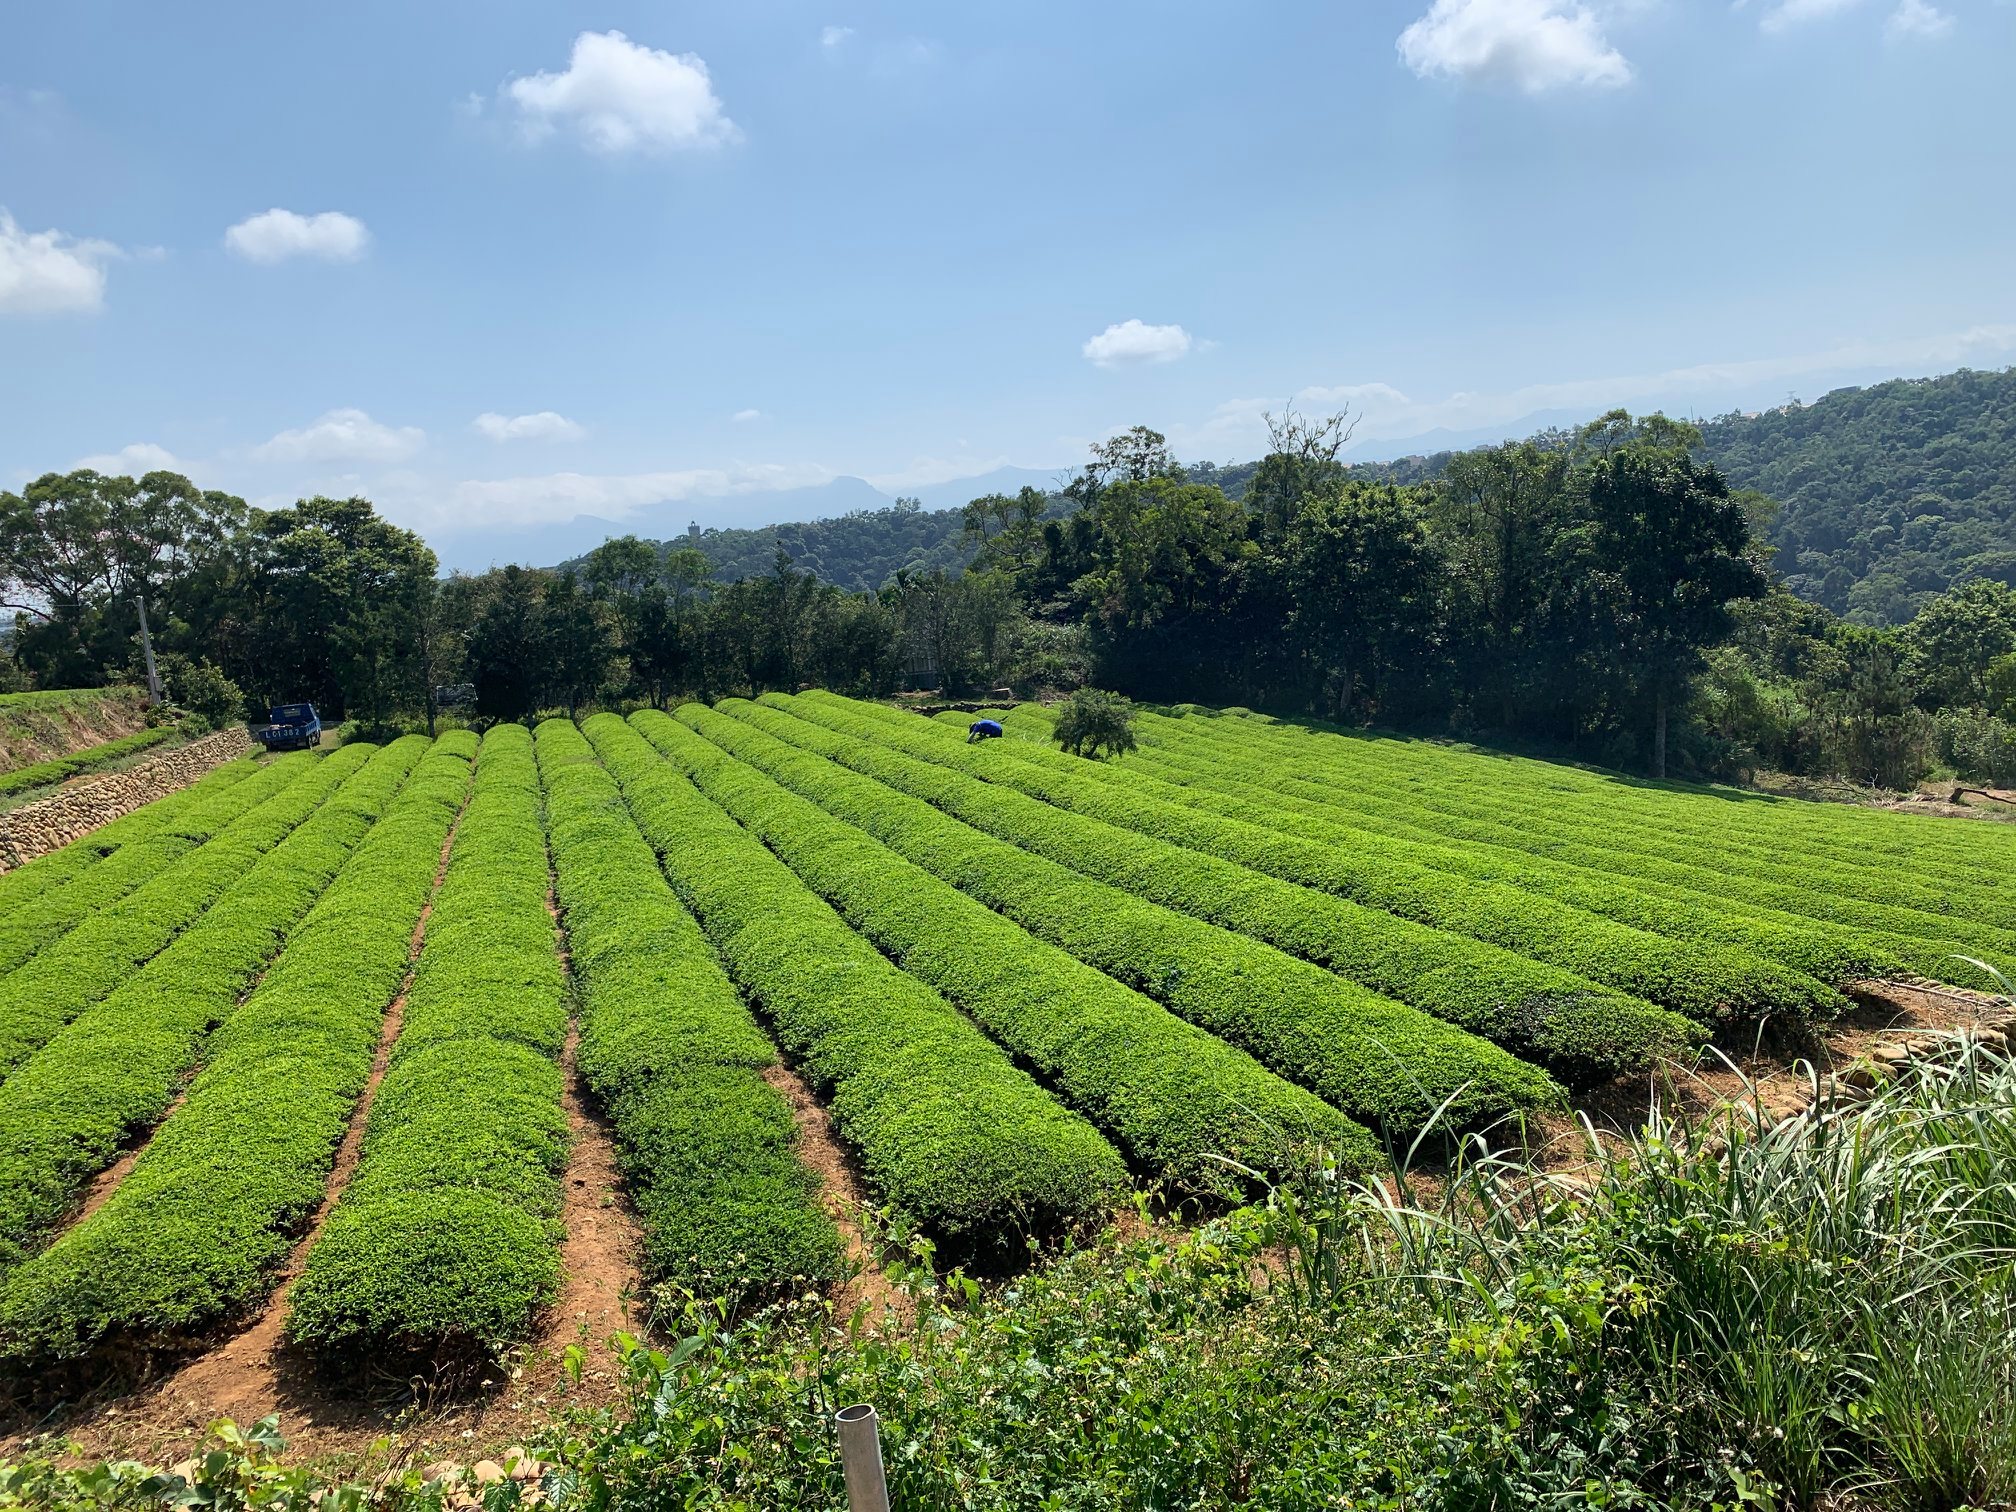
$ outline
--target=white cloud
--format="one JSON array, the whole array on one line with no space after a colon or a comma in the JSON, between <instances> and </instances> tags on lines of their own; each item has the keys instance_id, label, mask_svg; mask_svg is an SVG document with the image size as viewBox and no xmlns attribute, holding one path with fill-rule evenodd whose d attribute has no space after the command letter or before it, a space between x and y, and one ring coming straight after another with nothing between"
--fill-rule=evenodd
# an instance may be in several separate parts
<instances>
[{"instance_id":1,"label":"white cloud","mask_svg":"<svg viewBox=\"0 0 2016 1512\"><path fill-rule=\"evenodd\" d=\"M1107 368L1134 363L1164 363L1176 361L1192 350L1193 338L1180 324L1148 325L1136 318L1109 326L1104 331L1084 341L1082 355L1098 366Z\"/></svg>"},{"instance_id":2,"label":"white cloud","mask_svg":"<svg viewBox=\"0 0 2016 1512\"><path fill-rule=\"evenodd\" d=\"M106 280L105 263L122 255L119 248L108 242L70 237L59 231L23 232L9 212L0 208L0 314L93 313L103 308Z\"/></svg>"},{"instance_id":3,"label":"white cloud","mask_svg":"<svg viewBox=\"0 0 2016 1512\"><path fill-rule=\"evenodd\" d=\"M676 55L632 42L620 31L582 33L575 40L568 68L562 73L540 73L510 81L503 90L529 140L543 139L564 124L576 131L591 149L609 153L712 148L739 139L740 133L714 93L706 63L694 54Z\"/></svg>"},{"instance_id":4,"label":"white cloud","mask_svg":"<svg viewBox=\"0 0 2016 1512\"><path fill-rule=\"evenodd\" d=\"M1761 17L1760 26L1766 32L1781 32L1805 23L1821 20L1844 13L1860 4L1862 0L1777 0Z\"/></svg>"},{"instance_id":5,"label":"white cloud","mask_svg":"<svg viewBox=\"0 0 2016 1512\"><path fill-rule=\"evenodd\" d=\"M256 460L279 463L396 462L412 455L425 443L425 432L417 427L392 427L377 422L361 409L347 408L328 411L305 427L280 432L250 452Z\"/></svg>"},{"instance_id":6,"label":"white cloud","mask_svg":"<svg viewBox=\"0 0 2016 1512\"><path fill-rule=\"evenodd\" d=\"M1936 40L1950 34L1954 25L1954 17L1924 0L1901 0L1886 22L1886 35L1891 41Z\"/></svg>"},{"instance_id":7,"label":"white cloud","mask_svg":"<svg viewBox=\"0 0 2016 1512\"><path fill-rule=\"evenodd\" d=\"M1607 39L1598 15L1586 5L1569 0L1435 0L1429 11L1404 30L1396 43L1403 61L1418 75L1508 83L1532 94L1566 86L1619 87L1632 79L1631 65Z\"/></svg>"},{"instance_id":8,"label":"white cloud","mask_svg":"<svg viewBox=\"0 0 2016 1512\"><path fill-rule=\"evenodd\" d=\"M739 410L730 417L733 423L750 423L764 418L763 412L759 409L751 407Z\"/></svg>"},{"instance_id":9,"label":"white cloud","mask_svg":"<svg viewBox=\"0 0 2016 1512\"><path fill-rule=\"evenodd\" d=\"M93 455L81 458L71 464L71 470L87 469L110 476L127 476L138 477L152 471L161 470L181 472L186 471L185 465L167 449L154 443L141 442L127 445L114 452Z\"/></svg>"},{"instance_id":10,"label":"white cloud","mask_svg":"<svg viewBox=\"0 0 2016 1512\"><path fill-rule=\"evenodd\" d=\"M838 48L855 35L855 29L849 26L829 25L822 29L819 40L821 47L829 50Z\"/></svg>"},{"instance_id":11,"label":"white cloud","mask_svg":"<svg viewBox=\"0 0 2016 1512\"><path fill-rule=\"evenodd\" d=\"M726 467L618 475L597 475L571 472L490 480L466 480L415 505L428 527L448 531L486 526L517 526L564 522L582 513L616 522L654 504L697 498L724 497L819 485L835 476L828 468L807 464L736 464Z\"/></svg>"},{"instance_id":12,"label":"white cloud","mask_svg":"<svg viewBox=\"0 0 2016 1512\"><path fill-rule=\"evenodd\" d=\"M524 440L547 441L578 440L586 434L585 427L570 419L550 410L510 417L494 412L484 412L471 423L477 432L496 443Z\"/></svg>"},{"instance_id":13,"label":"white cloud","mask_svg":"<svg viewBox=\"0 0 2016 1512\"><path fill-rule=\"evenodd\" d=\"M305 216L286 209L274 208L252 216L228 228L223 240L227 250L251 262L270 264L301 256L332 261L354 261L364 256L371 238L363 221L342 212L324 212Z\"/></svg>"}]
</instances>

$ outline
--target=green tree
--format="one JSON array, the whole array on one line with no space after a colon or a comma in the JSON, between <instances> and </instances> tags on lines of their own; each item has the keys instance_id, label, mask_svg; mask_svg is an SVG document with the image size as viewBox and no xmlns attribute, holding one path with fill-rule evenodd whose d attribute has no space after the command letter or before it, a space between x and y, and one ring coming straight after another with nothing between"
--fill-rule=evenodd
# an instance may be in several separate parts
<instances>
[{"instance_id":1,"label":"green tree","mask_svg":"<svg viewBox=\"0 0 2016 1512\"><path fill-rule=\"evenodd\" d=\"M1606 448L1587 469L1585 488L1604 576L1614 588L1619 662L1630 668L1652 707L1652 767L1655 778L1666 776L1669 713L1701 666L1706 649L1724 639L1734 627L1730 603L1763 595L1769 583L1750 556L1747 520L1718 471L1691 459L1688 435L1654 428L1646 435Z\"/></svg>"},{"instance_id":2,"label":"green tree","mask_svg":"<svg viewBox=\"0 0 2016 1512\"><path fill-rule=\"evenodd\" d=\"M1134 706L1129 700L1115 693L1095 688L1082 688L1073 692L1058 711L1053 736L1064 751L1094 759L1122 754L1137 749L1133 730Z\"/></svg>"},{"instance_id":3,"label":"green tree","mask_svg":"<svg viewBox=\"0 0 2016 1512\"><path fill-rule=\"evenodd\" d=\"M1109 488L1119 484L1141 484L1153 479L1183 480L1184 472L1175 460L1163 434L1139 424L1092 446L1092 456L1064 493L1082 506L1094 504Z\"/></svg>"},{"instance_id":4,"label":"green tree","mask_svg":"<svg viewBox=\"0 0 2016 1512\"><path fill-rule=\"evenodd\" d=\"M201 493L182 475L157 470L137 479L81 470L65 474L44 474L18 494L0 491L0 609L12 610L20 620L13 653L45 686L97 686L129 659L137 635L139 598L146 597L156 639L166 648L179 638L178 624L194 610L189 584L246 520L244 501L219 493Z\"/></svg>"},{"instance_id":5,"label":"green tree","mask_svg":"<svg viewBox=\"0 0 2016 1512\"><path fill-rule=\"evenodd\" d=\"M616 655L616 639L609 614L604 606L583 590L572 574L564 572L546 582L541 609L539 643L548 684L566 704L570 718L575 716L581 703L593 700L607 683Z\"/></svg>"},{"instance_id":6,"label":"green tree","mask_svg":"<svg viewBox=\"0 0 2016 1512\"><path fill-rule=\"evenodd\" d=\"M246 623L226 669L262 703L309 699L330 713L377 724L424 705L427 675L421 619L429 604L438 562L420 537L379 517L369 500L355 497L340 500L317 496L285 509L254 512L245 535L234 545L240 561L227 587Z\"/></svg>"},{"instance_id":7,"label":"green tree","mask_svg":"<svg viewBox=\"0 0 2016 1512\"><path fill-rule=\"evenodd\" d=\"M2016 652L1998 657L1989 665L1985 679L1988 711L2005 719L2016 718Z\"/></svg>"},{"instance_id":8,"label":"green tree","mask_svg":"<svg viewBox=\"0 0 2016 1512\"><path fill-rule=\"evenodd\" d=\"M1049 496L1039 489L1026 485L1013 497L999 492L971 500L961 511L963 536L975 554L976 566L998 567L1014 575L1018 581L1034 568L1041 556L1043 539L1041 523L1050 506Z\"/></svg>"},{"instance_id":9,"label":"green tree","mask_svg":"<svg viewBox=\"0 0 2016 1512\"><path fill-rule=\"evenodd\" d=\"M659 554L654 546L632 534L606 541L589 553L585 561L582 576L591 592L603 598L633 597L659 579L661 566Z\"/></svg>"},{"instance_id":10,"label":"green tree","mask_svg":"<svg viewBox=\"0 0 2016 1512\"><path fill-rule=\"evenodd\" d=\"M1423 670L1439 610L1441 563L1428 535L1424 512L1415 493L1388 485L1350 483L1304 502L1287 528L1283 551L1290 642L1306 660L1324 707L1336 718L1348 717L1361 693L1377 701L1388 677Z\"/></svg>"},{"instance_id":11,"label":"green tree","mask_svg":"<svg viewBox=\"0 0 2016 1512\"><path fill-rule=\"evenodd\" d=\"M481 719L496 721L523 721L537 707L539 673L545 649L540 610L541 575L514 565L504 568L469 634L468 670L476 692L476 710Z\"/></svg>"},{"instance_id":12,"label":"green tree","mask_svg":"<svg viewBox=\"0 0 2016 1512\"><path fill-rule=\"evenodd\" d=\"M1261 460L1247 485L1243 502L1262 541L1277 541L1285 535L1307 499L1336 493L1348 475L1338 456L1350 440L1356 425L1346 411L1319 420L1301 416L1290 404L1278 418L1270 412L1264 416L1270 437L1269 453Z\"/></svg>"},{"instance_id":13,"label":"green tree","mask_svg":"<svg viewBox=\"0 0 2016 1512\"><path fill-rule=\"evenodd\" d=\"M1230 572L1251 555L1240 508L1214 486L1189 484L1163 473L1139 479L1130 477L1105 489L1085 513L1091 532L1089 568L1073 587L1078 599L1111 629L1139 630L1224 605Z\"/></svg>"},{"instance_id":14,"label":"green tree","mask_svg":"<svg viewBox=\"0 0 2016 1512\"><path fill-rule=\"evenodd\" d=\"M226 677L222 670L206 659L192 661L176 656L171 666L163 671L169 701L192 712L206 728L215 729L243 720L245 713L245 699L238 687Z\"/></svg>"},{"instance_id":15,"label":"green tree","mask_svg":"<svg viewBox=\"0 0 2016 1512\"><path fill-rule=\"evenodd\" d=\"M1838 773L1892 790L1907 787L1925 772L1929 764L1929 723L1913 704L1895 638L1881 630L1843 624L1838 637L1842 665L1822 696L1831 728L1827 757Z\"/></svg>"},{"instance_id":16,"label":"green tree","mask_svg":"<svg viewBox=\"0 0 2016 1512\"><path fill-rule=\"evenodd\" d=\"M1975 578L1931 600L1905 630L1907 670L1920 689L1920 701L1928 707L1991 707L1990 670L1997 661L2016 652L2016 591L1997 581Z\"/></svg>"},{"instance_id":17,"label":"green tree","mask_svg":"<svg viewBox=\"0 0 2016 1512\"><path fill-rule=\"evenodd\" d=\"M1522 705L1545 678L1540 662L1548 655L1549 638L1543 634L1563 536L1570 528L1567 453L1524 442L1453 456L1434 493L1433 522L1450 568L1452 632L1470 698L1494 710L1501 727L1517 726Z\"/></svg>"}]
</instances>

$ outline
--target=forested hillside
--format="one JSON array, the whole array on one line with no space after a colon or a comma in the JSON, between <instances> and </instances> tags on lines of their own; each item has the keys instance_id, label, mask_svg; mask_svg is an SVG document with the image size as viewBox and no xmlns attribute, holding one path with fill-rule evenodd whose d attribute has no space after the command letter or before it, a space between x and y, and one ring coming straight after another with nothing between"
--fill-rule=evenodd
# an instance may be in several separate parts
<instances>
[{"instance_id":1,"label":"forested hillside","mask_svg":"<svg viewBox=\"0 0 2016 1512\"><path fill-rule=\"evenodd\" d=\"M1730 414L1703 424L1704 454L1721 468L1734 489L1761 492L1780 506L1766 527L1779 570L1793 593L1862 625L1903 624L1945 588L1983 576L2016 587L2016 368L1998 372L1963 371L1930 379L1900 379L1754 415ZM719 583L770 572L781 549L796 568L849 592L877 591L901 572L963 571L976 553L960 509L927 510L901 499L894 506L821 520L704 532L663 545L699 549ZM1451 452L1350 466L1349 475L1368 481L1414 485L1442 475ZM1240 500L1260 463L1192 464L1189 477ZM1067 511L1070 502L1057 495L1052 512Z\"/></svg>"},{"instance_id":2,"label":"forested hillside","mask_svg":"<svg viewBox=\"0 0 2016 1512\"><path fill-rule=\"evenodd\" d=\"M885 586L899 572L963 571L973 555L973 546L963 538L961 509L923 510L915 500L901 499L888 508L852 511L834 518L752 528L709 529L661 544L698 550L705 558L715 581L727 583L771 572L780 549L796 568L849 592L870 592Z\"/></svg>"},{"instance_id":3,"label":"forested hillside","mask_svg":"<svg viewBox=\"0 0 2016 1512\"><path fill-rule=\"evenodd\" d=\"M1936 594L1966 579L1986 576L2016 587L2016 367L1999 372L1966 372L1836 391L1809 405L1789 406L1752 417L1729 415L1703 426L1705 451L1737 488L1760 491L1781 505L1768 530L1791 591L1863 624L1907 622Z\"/></svg>"}]
</instances>

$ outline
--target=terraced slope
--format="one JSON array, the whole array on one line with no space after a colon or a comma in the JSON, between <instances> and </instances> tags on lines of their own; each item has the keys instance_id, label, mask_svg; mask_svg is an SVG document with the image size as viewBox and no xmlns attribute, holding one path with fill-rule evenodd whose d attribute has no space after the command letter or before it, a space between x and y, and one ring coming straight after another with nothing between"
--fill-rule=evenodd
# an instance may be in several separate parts
<instances>
[{"instance_id":1,"label":"terraced slope","mask_svg":"<svg viewBox=\"0 0 2016 1512\"><path fill-rule=\"evenodd\" d=\"M0 1340L0 1366L24 1384L175 1361L259 1319L306 1359L343 1368L469 1366L557 1337L569 1201L588 1166L570 1146L568 1095L598 1104L636 1223L632 1282L754 1302L844 1285L862 1249L851 1192L961 1261L1003 1266L1107 1221L1138 1193L1209 1212L1312 1169L1376 1170L1390 1146L1508 1128L1616 1075L1640 1076L1773 1022L1809 1030L1840 1009L1846 985L1911 972L1965 984L1955 951L2016 963L2016 914L2001 887L2016 839L1996 827L1813 808L1219 711L1144 713L1135 754L1101 763L1058 752L1045 710L1009 712L1007 739L968 746L963 724L809 692L468 734L231 766L0 882Z\"/></svg>"}]
</instances>

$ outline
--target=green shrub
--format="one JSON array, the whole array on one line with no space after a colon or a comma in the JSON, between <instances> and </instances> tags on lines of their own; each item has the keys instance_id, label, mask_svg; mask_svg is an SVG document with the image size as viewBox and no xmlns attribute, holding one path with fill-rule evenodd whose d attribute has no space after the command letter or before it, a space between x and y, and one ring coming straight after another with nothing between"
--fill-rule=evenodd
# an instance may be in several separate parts
<instances>
[{"instance_id":1,"label":"green shrub","mask_svg":"<svg viewBox=\"0 0 2016 1512\"><path fill-rule=\"evenodd\" d=\"M1846 1007L1845 999L1816 980L1725 947L1691 945L1627 928L1500 884L1469 882L1367 846L1340 851L1267 828L1264 804L1236 819L1201 813L1167 797L1170 785L1108 765L1092 766L1025 742L1010 740L990 753L989 778L1055 805L1425 924L1486 941L1706 1022L1773 1014L1802 1019L1829 1017ZM871 705L857 704L900 749L961 770L973 770L970 753L939 726ZM824 706L842 703L831 694L811 694L806 701Z\"/></svg>"},{"instance_id":2,"label":"green shrub","mask_svg":"<svg viewBox=\"0 0 2016 1512\"><path fill-rule=\"evenodd\" d=\"M656 726L656 742L709 797L743 823L885 954L957 1005L1132 1156L1136 1168L1182 1192L1240 1193L1225 1159L1274 1175L1288 1171L1311 1141L1341 1152L1353 1168L1370 1169L1378 1149L1365 1130L1262 1068L1249 1057L1019 927L842 820L865 804L899 820L905 810L942 821L925 806L697 705L680 709L679 718L708 738ZM820 797L835 810L829 813L807 798Z\"/></svg>"},{"instance_id":3,"label":"green shrub","mask_svg":"<svg viewBox=\"0 0 2016 1512\"><path fill-rule=\"evenodd\" d=\"M548 865L530 736L521 726L503 724L483 737L473 787L429 921L387 1070L367 1116L358 1170L310 1252L288 1304L287 1335L332 1362L385 1352L413 1352L446 1363L493 1354L524 1334L558 1287L557 1216L568 1141L559 1064L569 1012L554 923L547 911Z\"/></svg>"},{"instance_id":4,"label":"green shrub","mask_svg":"<svg viewBox=\"0 0 2016 1512\"><path fill-rule=\"evenodd\" d=\"M448 1187L391 1193L374 1202L340 1203L319 1237L290 1307L288 1335L319 1352L358 1358L366 1348L387 1355L423 1354L448 1360L495 1354L524 1336L537 1314L558 1292L561 1265L551 1223L496 1193L477 1187Z\"/></svg>"},{"instance_id":5,"label":"green shrub","mask_svg":"<svg viewBox=\"0 0 2016 1512\"><path fill-rule=\"evenodd\" d=\"M225 803L225 793L260 769L250 762L236 761L219 766L189 787L133 812L52 853L0 877L0 976L97 911L125 896L250 806L250 798ZM255 796L263 791L249 786L240 791Z\"/></svg>"},{"instance_id":6,"label":"green shrub","mask_svg":"<svg viewBox=\"0 0 2016 1512\"><path fill-rule=\"evenodd\" d=\"M1288 753L1315 773L1386 771L1417 799L1460 810L1474 804L1510 827L1529 822L1620 852L1695 866L1709 882L1790 884L1791 894L1890 911L1871 920L1873 927L1948 932L1956 916L1973 918L2005 930L2012 910L2003 882L2016 857L2016 834L1999 825L1961 835L1941 820L1837 804L1818 804L1726 789L1697 789L1618 778L1532 760L1496 757L1481 762L1471 753L1421 743L1372 740L1317 723L1287 725L1251 718L1198 721L1200 730L1258 732L1276 754Z\"/></svg>"},{"instance_id":7,"label":"green shrub","mask_svg":"<svg viewBox=\"0 0 2016 1512\"><path fill-rule=\"evenodd\" d=\"M1097 758L1123 754L1136 748L1133 722L1135 711L1130 701L1114 693L1090 687L1075 690L1058 708L1053 734L1057 744L1072 755Z\"/></svg>"},{"instance_id":8,"label":"green shrub","mask_svg":"<svg viewBox=\"0 0 2016 1512\"><path fill-rule=\"evenodd\" d=\"M577 1065L614 1124L622 1167L644 1230L646 1279L762 1296L837 1279L844 1259L840 1235L819 1205L817 1178L796 1158L796 1127L789 1104L760 1074L776 1057L697 926L679 903L609 776L573 722L555 719L536 730L535 748L546 790L557 885L581 998Z\"/></svg>"},{"instance_id":9,"label":"green shrub","mask_svg":"<svg viewBox=\"0 0 2016 1512\"><path fill-rule=\"evenodd\" d=\"M1810 848L1795 817L1801 809L1834 809L1842 806L1771 802L1752 827L1777 858L1762 870L1731 855L1729 832L1740 823L1727 798L1706 799L1706 809L1653 826L1636 822L1631 790L1600 789L1588 810L1571 800L1578 789L1563 784L1586 775L1562 768L1500 774L1497 760L1465 766L1449 785L1429 781L1415 766L1438 767L1435 756L1415 756L1418 742L1404 745L1402 755L1366 754L1370 742L1344 734L1278 732L1263 744L1274 767L1306 773L1295 792L1360 803L1371 773L1384 772L1417 809L1458 811L1491 828L1496 843L1591 869L1627 888L1647 881L1715 898L1722 906L1849 931L1925 976L1949 976L1958 969L1949 958L1955 951L2016 964L2016 933L1938 912L1855 896L1836 863ZM1983 835L1978 851L1957 861L1937 843L1939 822L1865 811L1860 817L1900 825L1927 842L1922 854L1890 852L1889 868L1941 884L1993 855L1994 827L1967 826ZM1243 728L1281 731L1252 719L1196 719L1215 747ZM1694 795L1658 794L1666 808ZM1769 835L1782 821L1789 827L1783 835ZM1683 839L1674 825L1691 824Z\"/></svg>"},{"instance_id":10,"label":"green shrub","mask_svg":"<svg viewBox=\"0 0 2016 1512\"><path fill-rule=\"evenodd\" d=\"M1312 1086L1349 1112L1381 1085L1416 1102L1416 1117L1432 1112L1443 1076L1471 1083L1478 1073L1467 1048L1426 1075L1403 1003L1581 1083L1643 1066L1699 1037L1699 1030L1678 1016L1581 978L1477 941L1416 924L1038 801L1029 795L915 759L876 742L885 730L824 699L769 697L763 703L803 717L782 734L932 804L1007 844L995 866L1022 881L1015 893L1024 921L1070 940L1073 953L1175 1005L1181 994L1211 1005L1184 1013L1305 1079L1320 1065L1332 1070ZM1551 1095L1546 1082L1507 1059L1518 1103ZM1319 1047L1342 1029L1368 1051L1341 1063ZM1067 867L1108 884L1087 907ZM1157 951L1148 952L1139 911L1148 904L1162 936ZM981 895L992 906L1009 908L1008 893L998 887ZM1489 1096L1495 1078L1474 1080L1472 1096ZM1447 1041L1453 1048L1477 1043L1464 1034ZM958 880L970 888L980 879L970 868ZM1268 988L1265 1008L1254 997L1257 983Z\"/></svg>"},{"instance_id":11,"label":"green shrub","mask_svg":"<svg viewBox=\"0 0 2016 1512\"><path fill-rule=\"evenodd\" d=\"M261 798L204 842L156 873L112 906L90 914L0 981L0 1072L16 1067L70 1021L117 987L198 919L243 877L247 869L312 815L369 752L325 769L311 756L220 795L219 804L235 808L240 798Z\"/></svg>"},{"instance_id":12,"label":"green shrub","mask_svg":"<svg viewBox=\"0 0 2016 1512\"><path fill-rule=\"evenodd\" d=\"M1125 1164L1089 1123L1064 1109L943 999L890 964L761 845L662 760L637 731L672 723L662 715L642 713L634 729L612 714L594 716L584 731L613 774L671 881L744 991L762 1004L778 1038L815 1089L826 1092L836 1132L858 1152L867 1181L893 1206L933 1231L980 1249L1012 1246L1019 1235L1052 1233L1096 1220L1125 1188Z\"/></svg>"},{"instance_id":13,"label":"green shrub","mask_svg":"<svg viewBox=\"0 0 2016 1512\"><path fill-rule=\"evenodd\" d=\"M244 694L216 665L206 659L180 660L165 678L166 692L171 702L190 711L204 727L215 729L244 721L246 702Z\"/></svg>"},{"instance_id":14,"label":"green shrub","mask_svg":"<svg viewBox=\"0 0 2016 1512\"><path fill-rule=\"evenodd\" d=\"M1637 1138L1596 1142L1573 1187L1517 1158L1478 1153L1451 1172L1439 1203L1420 1213L1368 1191L1329 1214L1331 1240L1375 1259L1374 1276L1350 1278L1353 1293L1382 1280L1426 1302L1465 1368L1473 1428L1450 1438L1450 1483L1465 1505L1519 1506L1555 1496L1564 1480L1602 1487L1604 1505L1733 1504L1812 1506L1851 1500L1895 1509L2007 1505L2016 1494L2016 1374L2008 1344L2016 1313L2007 1257L2016 1241L2016 1063L1959 1037L1864 1100L1773 1125L1748 1112L1721 1112L1705 1127L1654 1114Z\"/></svg>"},{"instance_id":15,"label":"green shrub","mask_svg":"<svg viewBox=\"0 0 2016 1512\"><path fill-rule=\"evenodd\" d=\"M104 1205L12 1276L0 1294L0 1349L39 1362L76 1355L113 1340L129 1348L169 1346L254 1306L271 1288L299 1230L321 1201L332 1162L368 1076L382 1014L404 978L413 930L428 895L444 840L466 792L474 738L449 737L430 748L243 1004L208 1041L202 1073ZM357 779L392 777L402 757L389 753Z\"/></svg>"},{"instance_id":16,"label":"green shrub","mask_svg":"<svg viewBox=\"0 0 2016 1512\"><path fill-rule=\"evenodd\" d=\"M209 912L99 1003L60 1031L0 1085L0 1266L22 1261L70 1210L84 1182L113 1161L123 1142L160 1119L212 1026L229 1019L248 986L311 908L398 789L420 754L418 743L336 757L307 769L304 783L331 787L313 816L265 854L248 860Z\"/></svg>"},{"instance_id":17,"label":"green shrub","mask_svg":"<svg viewBox=\"0 0 2016 1512\"><path fill-rule=\"evenodd\" d=\"M1384 783L1359 780L1321 784L1307 782L1269 756L1233 744L1163 733L1168 722L1150 718L1143 733L1148 743L1130 768L1181 787L1180 800L1215 814L1269 812L1268 827L1337 845L1399 844L1412 861L1473 880L1505 883L1635 928L1680 939L1735 946L1833 985L1901 973L1904 962L1868 935L1783 913L1775 917L1729 911L1717 898L1649 882L1637 884L1490 842L1491 826L1383 797Z\"/></svg>"}]
</instances>

